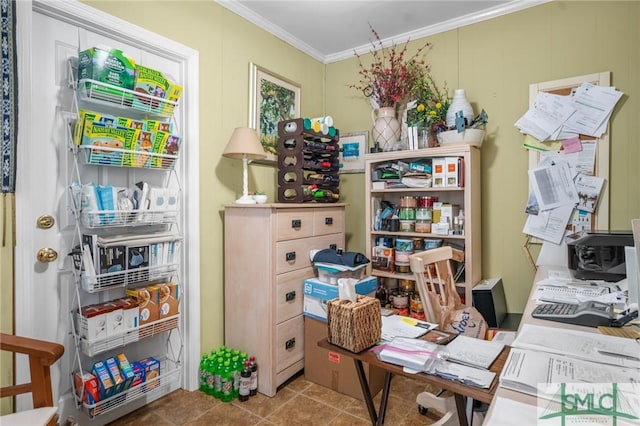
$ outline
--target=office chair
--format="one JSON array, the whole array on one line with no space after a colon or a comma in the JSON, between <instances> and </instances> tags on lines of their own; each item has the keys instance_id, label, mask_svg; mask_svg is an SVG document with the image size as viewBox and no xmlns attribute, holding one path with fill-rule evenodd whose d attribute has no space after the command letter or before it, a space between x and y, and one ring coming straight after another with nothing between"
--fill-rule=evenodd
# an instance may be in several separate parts
<instances>
[{"instance_id":1,"label":"office chair","mask_svg":"<svg viewBox=\"0 0 640 426\"><path fill-rule=\"evenodd\" d=\"M447 306L448 302L447 286L454 282L454 276L451 265L451 259L460 262L464 260L464 252L445 246L416 253L409 257L411 269L415 278L415 284L420 296L425 314L426 321L437 324L441 323L443 312L443 307ZM433 408L444 415L431 426L457 426L459 423L454 396L442 397L442 391L437 394L423 392L417 395L416 400L419 412L424 415ZM473 424L481 424L482 420L477 413L473 412Z\"/></svg>"},{"instance_id":2,"label":"office chair","mask_svg":"<svg viewBox=\"0 0 640 426\"><path fill-rule=\"evenodd\" d=\"M0 388L0 398L8 397L26 393L32 393L33 409L7 415L0 417L0 422L3 426L22 425L41 425L54 426L57 422L57 407L54 406L50 372L50 367L64 354L64 347L60 344L24 337L0 333L0 350L28 355L29 361L30 383L8 386Z\"/></svg>"}]
</instances>

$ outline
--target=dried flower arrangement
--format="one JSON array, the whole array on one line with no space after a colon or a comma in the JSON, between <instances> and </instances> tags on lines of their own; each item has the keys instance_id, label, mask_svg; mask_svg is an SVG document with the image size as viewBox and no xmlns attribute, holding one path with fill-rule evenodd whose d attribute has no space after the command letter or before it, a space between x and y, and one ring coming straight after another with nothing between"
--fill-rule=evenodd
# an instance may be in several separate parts
<instances>
[{"instance_id":1,"label":"dried flower arrangement","mask_svg":"<svg viewBox=\"0 0 640 426\"><path fill-rule=\"evenodd\" d=\"M394 107L409 100L413 89L417 82L429 75L429 67L422 55L424 50L432 46L428 42L423 45L410 57L406 58L408 40L401 48L395 44L385 50L379 35L370 24L370 28L375 40L371 40L372 50L372 63L366 67L357 51L355 55L358 60L360 68L359 72L360 80L355 84L349 85L349 87L357 90L379 107Z\"/></svg>"}]
</instances>

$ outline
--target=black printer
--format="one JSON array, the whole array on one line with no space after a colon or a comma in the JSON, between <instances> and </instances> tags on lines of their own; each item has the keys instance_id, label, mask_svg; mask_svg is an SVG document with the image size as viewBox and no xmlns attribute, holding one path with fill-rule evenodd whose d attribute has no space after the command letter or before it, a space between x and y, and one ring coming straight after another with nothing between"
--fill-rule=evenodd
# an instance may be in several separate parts
<instances>
[{"instance_id":1,"label":"black printer","mask_svg":"<svg viewBox=\"0 0 640 426\"><path fill-rule=\"evenodd\" d=\"M602 280L616 282L626 277L625 262L625 246L634 246L633 235L631 231L583 231L566 237L568 249L568 267L573 273L575 278L587 280Z\"/></svg>"}]
</instances>

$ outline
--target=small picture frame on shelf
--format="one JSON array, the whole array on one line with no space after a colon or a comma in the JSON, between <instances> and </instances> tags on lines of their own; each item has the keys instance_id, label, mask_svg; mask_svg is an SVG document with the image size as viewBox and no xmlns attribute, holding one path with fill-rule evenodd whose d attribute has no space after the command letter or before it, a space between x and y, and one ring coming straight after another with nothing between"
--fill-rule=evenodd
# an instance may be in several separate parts
<instances>
[{"instance_id":1,"label":"small picture frame on shelf","mask_svg":"<svg viewBox=\"0 0 640 426\"><path fill-rule=\"evenodd\" d=\"M250 84L249 127L256 129L263 147L267 155L265 160L253 160L257 162L275 165L277 160L278 128L278 122L281 121L300 117L300 108L301 88L299 84L269 71L253 63L250 63Z\"/></svg>"},{"instance_id":2,"label":"small picture frame on shelf","mask_svg":"<svg viewBox=\"0 0 640 426\"><path fill-rule=\"evenodd\" d=\"M365 162L364 161L364 155L368 149L368 131L362 131L360 132L356 132L344 134L341 134L339 140L340 149L339 160L342 165L339 173L364 173Z\"/></svg>"}]
</instances>

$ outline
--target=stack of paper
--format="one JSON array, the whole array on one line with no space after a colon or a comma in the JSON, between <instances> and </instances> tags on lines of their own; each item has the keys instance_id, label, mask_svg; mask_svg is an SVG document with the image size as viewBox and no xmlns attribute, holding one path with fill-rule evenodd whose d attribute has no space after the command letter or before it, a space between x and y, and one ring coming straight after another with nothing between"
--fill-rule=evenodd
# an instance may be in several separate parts
<instances>
[{"instance_id":1,"label":"stack of paper","mask_svg":"<svg viewBox=\"0 0 640 426\"><path fill-rule=\"evenodd\" d=\"M448 359L454 362L461 363L466 365L488 369L504 348L504 344L492 341L478 339L462 335L459 335L451 342L446 346L448 353Z\"/></svg>"},{"instance_id":2,"label":"stack of paper","mask_svg":"<svg viewBox=\"0 0 640 426\"><path fill-rule=\"evenodd\" d=\"M392 338L399 337L416 338L425 334L429 331L437 327L437 324L434 324L398 315L382 316L382 323L381 340L388 342L394 339Z\"/></svg>"}]
</instances>

